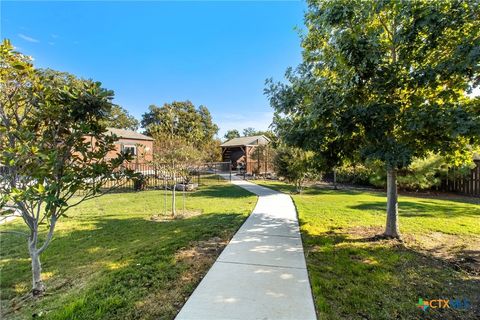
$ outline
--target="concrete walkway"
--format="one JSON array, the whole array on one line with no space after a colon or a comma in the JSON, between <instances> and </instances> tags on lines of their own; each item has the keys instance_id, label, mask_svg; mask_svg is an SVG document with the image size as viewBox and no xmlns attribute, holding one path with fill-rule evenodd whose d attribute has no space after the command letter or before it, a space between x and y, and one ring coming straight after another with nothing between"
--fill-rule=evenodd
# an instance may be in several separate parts
<instances>
[{"instance_id":1,"label":"concrete walkway","mask_svg":"<svg viewBox=\"0 0 480 320\"><path fill-rule=\"evenodd\" d=\"M176 320L256 319L271 320L290 319L301 320L316 319L315 313L295 208L291 199L288 195L241 180L233 179L233 183L259 196L258 202L253 212L234 236L183 307L177 316Z\"/></svg>"},{"instance_id":2,"label":"concrete walkway","mask_svg":"<svg viewBox=\"0 0 480 320\"><path fill-rule=\"evenodd\" d=\"M15 212L11 214L5 215L0 215L0 225L3 224L4 224L17 218L17 217L21 217L21 214L16 211ZM4 209L11 209L8 207ZM1 211L0 213L1 214Z\"/></svg>"}]
</instances>

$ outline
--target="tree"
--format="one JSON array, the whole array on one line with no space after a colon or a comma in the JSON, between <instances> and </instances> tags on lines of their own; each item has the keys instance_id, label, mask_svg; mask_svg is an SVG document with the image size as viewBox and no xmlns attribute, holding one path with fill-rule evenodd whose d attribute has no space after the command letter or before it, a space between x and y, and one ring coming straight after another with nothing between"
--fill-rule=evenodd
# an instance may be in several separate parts
<instances>
[{"instance_id":1,"label":"tree","mask_svg":"<svg viewBox=\"0 0 480 320\"><path fill-rule=\"evenodd\" d=\"M250 127L243 129L243 136L253 136L258 135L258 131L254 128L253 127Z\"/></svg>"},{"instance_id":2,"label":"tree","mask_svg":"<svg viewBox=\"0 0 480 320\"><path fill-rule=\"evenodd\" d=\"M217 162L221 161L222 158L221 147L222 142L218 139L213 139L213 140L205 145L202 150L202 157L203 161L208 162Z\"/></svg>"},{"instance_id":3,"label":"tree","mask_svg":"<svg viewBox=\"0 0 480 320\"><path fill-rule=\"evenodd\" d=\"M233 130L228 130L226 134L225 133L224 137L226 141L236 138L238 138L240 137L240 133L239 132L237 129L231 129Z\"/></svg>"},{"instance_id":4,"label":"tree","mask_svg":"<svg viewBox=\"0 0 480 320\"><path fill-rule=\"evenodd\" d=\"M9 41L5 40L0 46L0 167L4 168L0 177L0 211L17 211L29 229L28 246L32 267L32 293L37 296L45 291L41 276L40 255L46 250L52 239L57 221L66 215L68 210L86 200L101 195L100 191L107 181L120 182L120 179L133 176L132 172L119 169L124 160L128 160L128 156L121 154L111 160L105 158L108 151L113 150L116 137L108 134L103 121L110 110L113 92L102 88L100 83L78 79L70 75L48 70L44 71L35 69L31 63L31 58L14 51ZM45 224L49 228L42 243L40 230ZM81 189L83 196L73 198Z\"/></svg>"},{"instance_id":5,"label":"tree","mask_svg":"<svg viewBox=\"0 0 480 320\"><path fill-rule=\"evenodd\" d=\"M302 191L305 180L318 177L318 174L315 168L314 158L315 154L309 151L304 151L299 148L284 146L284 145L277 148L274 160L274 167L277 175L284 178L295 185L296 190L299 194Z\"/></svg>"},{"instance_id":6,"label":"tree","mask_svg":"<svg viewBox=\"0 0 480 320\"><path fill-rule=\"evenodd\" d=\"M277 138L276 133L271 130L257 130L251 127L250 127L243 130L243 135L246 136L258 136L263 135L269 139L273 142L276 142Z\"/></svg>"},{"instance_id":7,"label":"tree","mask_svg":"<svg viewBox=\"0 0 480 320\"><path fill-rule=\"evenodd\" d=\"M139 121L129 114L127 110L118 105L113 105L105 122L106 126L114 128L130 130L135 131L139 128Z\"/></svg>"},{"instance_id":8,"label":"tree","mask_svg":"<svg viewBox=\"0 0 480 320\"><path fill-rule=\"evenodd\" d=\"M207 143L212 141L218 130L218 126L213 123L210 113L206 107L201 106L197 109L190 101L180 102L174 102L170 104L167 103L160 107L153 105L149 106L149 112L143 114L141 124L146 130L146 134L152 135L156 134L160 134L178 137L184 139L195 146L200 148Z\"/></svg>"},{"instance_id":9,"label":"tree","mask_svg":"<svg viewBox=\"0 0 480 320\"><path fill-rule=\"evenodd\" d=\"M453 161L459 163L471 157L472 146L479 145L480 129L480 99L468 97L467 93L480 84L480 18L477 2L456 0L442 1L324 1L310 0L305 18L308 33L302 38L303 62L295 71L287 70L288 84L269 82L266 91L276 112L274 120L276 130L289 144L316 152L325 166L334 167L347 160L378 160L384 164L387 175L387 219L384 237L398 237L397 171L409 165L414 158L425 158L431 152L450 157Z\"/></svg>"}]
</instances>

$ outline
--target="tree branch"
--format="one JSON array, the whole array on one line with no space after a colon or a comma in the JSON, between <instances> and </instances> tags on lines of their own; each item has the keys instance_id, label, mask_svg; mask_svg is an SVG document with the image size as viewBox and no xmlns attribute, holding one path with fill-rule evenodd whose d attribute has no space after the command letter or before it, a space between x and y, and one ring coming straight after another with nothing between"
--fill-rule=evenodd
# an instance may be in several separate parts
<instances>
[{"instance_id":1,"label":"tree branch","mask_svg":"<svg viewBox=\"0 0 480 320\"><path fill-rule=\"evenodd\" d=\"M52 214L50 221L50 226L48 234L46 239L42 246L37 250L37 253L40 254L46 249L51 240L52 239L55 226L57 219L58 218L54 215L56 214Z\"/></svg>"}]
</instances>

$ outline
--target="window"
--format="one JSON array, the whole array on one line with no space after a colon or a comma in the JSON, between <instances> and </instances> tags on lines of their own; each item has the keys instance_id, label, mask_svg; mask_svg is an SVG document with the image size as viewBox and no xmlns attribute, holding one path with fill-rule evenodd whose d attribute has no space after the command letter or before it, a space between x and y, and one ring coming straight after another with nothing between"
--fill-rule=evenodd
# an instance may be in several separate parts
<instances>
[{"instance_id":1,"label":"window","mask_svg":"<svg viewBox=\"0 0 480 320\"><path fill-rule=\"evenodd\" d=\"M127 153L131 155L136 156L137 152L136 147L135 145L124 145L123 148L123 152Z\"/></svg>"}]
</instances>

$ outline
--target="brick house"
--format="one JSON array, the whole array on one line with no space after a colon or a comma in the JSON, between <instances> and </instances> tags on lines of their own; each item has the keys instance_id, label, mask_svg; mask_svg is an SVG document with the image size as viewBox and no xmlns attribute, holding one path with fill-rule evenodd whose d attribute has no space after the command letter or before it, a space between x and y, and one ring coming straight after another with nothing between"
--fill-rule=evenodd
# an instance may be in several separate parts
<instances>
[{"instance_id":1,"label":"brick house","mask_svg":"<svg viewBox=\"0 0 480 320\"><path fill-rule=\"evenodd\" d=\"M135 160L141 163L153 160L153 138L150 137L131 130L120 129L112 128L108 128L108 132L111 134L115 134L119 139L115 143L115 150L110 151L107 155L108 158L112 158L116 157L116 154L122 151L130 151L133 155Z\"/></svg>"}]
</instances>

